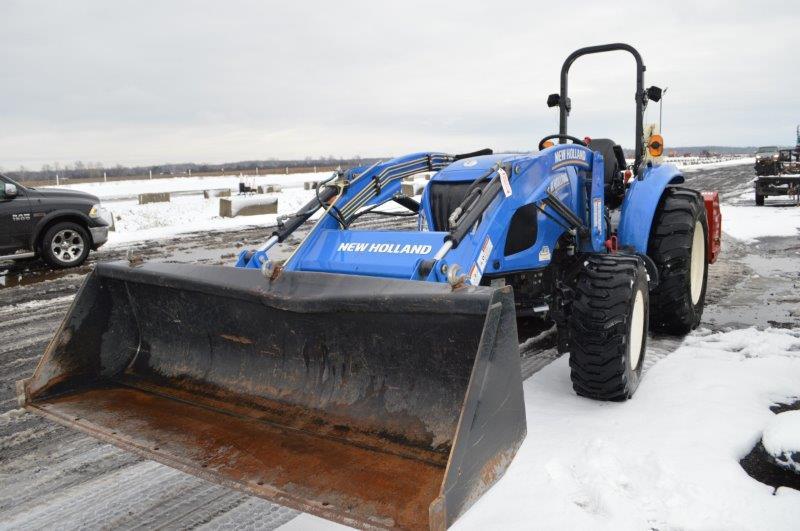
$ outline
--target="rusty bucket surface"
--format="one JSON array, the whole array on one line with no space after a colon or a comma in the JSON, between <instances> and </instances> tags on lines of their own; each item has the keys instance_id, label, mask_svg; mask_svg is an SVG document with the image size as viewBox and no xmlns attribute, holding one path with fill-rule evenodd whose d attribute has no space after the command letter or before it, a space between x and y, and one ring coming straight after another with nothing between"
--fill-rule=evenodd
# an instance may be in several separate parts
<instances>
[{"instance_id":1,"label":"rusty bucket surface","mask_svg":"<svg viewBox=\"0 0 800 531\"><path fill-rule=\"evenodd\" d=\"M20 399L29 410L144 456L204 478L343 523L366 528L445 529L503 474L525 435L525 417L512 292L507 288L465 288L452 291L448 285L321 273L285 273L269 283L258 271L193 265L100 263L86 280L32 378L19 383Z\"/></svg>"}]
</instances>

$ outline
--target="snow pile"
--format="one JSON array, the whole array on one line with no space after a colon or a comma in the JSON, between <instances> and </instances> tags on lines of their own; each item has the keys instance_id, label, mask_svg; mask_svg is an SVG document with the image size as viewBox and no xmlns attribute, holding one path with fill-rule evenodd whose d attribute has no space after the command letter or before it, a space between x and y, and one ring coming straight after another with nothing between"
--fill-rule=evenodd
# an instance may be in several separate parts
<instances>
[{"instance_id":1,"label":"snow pile","mask_svg":"<svg viewBox=\"0 0 800 531\"><path fill-rule=\"evenodd\" d=\"M747 329L721 333L701 332L687 338L683 346L653 366L646 374L634 399L625 403L606 403L580 398L572 392L566 355L524 381L528 435L505 476L454 524L453 530L516 529L597 529L620 530L665 529L796 529L800 516L800 492L786 488L773 489L749 477L738 463L761 438L762 430L774 416L768 406L797 395L800 378L800 331ZM340 525L303 514L281 529L343 529Z\"/></svg>"},{"instance_id":2,"label":"snow pile","mask_svg":"<svg viewBox=\"0 0 800 531\"><path fill-rule=\"evenodd\" d=\"M796 236L800 230L800 208L792 206L781 207L769 206L746 206L732 205L723 203L721 207L722 215L722 228L724 232L737 239L748 241L771 236Z\"/></svg>"},{"instance_id":3,"label":"snow pile","mask_svg":"<svg viewBox=\"0 0 800 531\"><path fill-rule=\"evenodd\" d=\"M747 329L687 338L683 346L648 370L634 399L626 403L602 403L580 398L571 391L567 358L563 357L525 381L528 436L505 477L464 516L454 529L598 529L707 528L724 529L793 529L800 518L800 492L782 487L774 497L771 488L748 477L738 461L752 449L773 413L767 408L776 401L797 395L800 378L800 331Z\"/></svg>"},{"instance_id":4,"label":"snow pile","mask_svg":"<svg viewBox=\"0 0 800 531\"><path fill-rule=\"evenodd\" d=\"M762 438L763 445L768 454L780 465L800 474L800 410L783 412L775 416L764 431Z\"/></svg>"}]
</instances>

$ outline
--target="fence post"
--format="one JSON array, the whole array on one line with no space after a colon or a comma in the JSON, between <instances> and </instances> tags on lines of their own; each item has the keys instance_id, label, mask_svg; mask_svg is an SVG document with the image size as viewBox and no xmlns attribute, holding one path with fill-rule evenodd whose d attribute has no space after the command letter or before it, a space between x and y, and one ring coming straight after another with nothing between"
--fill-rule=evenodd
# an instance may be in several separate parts
<instances>
[{"instance_id":1,"label":"fence post","mask_svg":"<svg viewBox=\"0 0 800 531\"><path fill-rule=\"evenodd\" d=\"M104 170L104 182L107 182L107 174Z\"/></svg>"},{"instance_id":2,"label":"fence post","mask_svg":"<svg viewBox=\"0 0 800 531\"><path fill-rule=\"evenodd\" d=\"M149 172L149 177L152 181L152 169L150 169Z\"/></svg>"},{"instance_id":3,"label":"fence post","mask_svg":"<svg viewBox=\"0 0 800 531\"><path fill-rule=\"evenodd\" d=\"M56 173L56 186L59 186L59 175L60 174Z\"/></svg>"}]
</instances>

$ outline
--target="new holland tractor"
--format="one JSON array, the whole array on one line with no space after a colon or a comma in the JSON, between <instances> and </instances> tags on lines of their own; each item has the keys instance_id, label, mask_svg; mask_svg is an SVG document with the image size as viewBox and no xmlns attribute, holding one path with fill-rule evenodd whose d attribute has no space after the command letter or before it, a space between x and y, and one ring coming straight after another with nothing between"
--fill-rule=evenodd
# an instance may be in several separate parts
<instances>
[{"instance_id":1,"label":"new holland tractor","mask_svg":"<svg viewBox=\"0 0 800 531\"><path fill-rule=\"evenodd\" d=\"M495 154L488 150L459 156L426 151L336 173L299 212L283 220L261 248L242 251L235 268L131 261L99 264L88 277L33 376L19 384L20 400L29 410L170 466L326 518L365 528L446 529L506 472L527 432L516 320L555 322L561 351L569 353L573 389L580 395L597 400L628 400L640 383L649 330L682 335L698 325L703 310L708 266L719 251L719 211L716 199L682 187L683 177L675 166L659 163L661 139L643 134L643 113L648 100L658 98L658 88L644 89L644 66L638 52L627 44L582 48L568 57L561 72L561 91L547 100L560 111L560 132L542 137L537 153ZM635 160L629 165L618 143L607 139L584 139L568 134L568 72L580 56L616 50L632 53L636 63ZM354 222L366 214L391 214L402 208L418 219L417 230L360 230ZM271 261L270 250L308 221L311 229L286 262ZM419 202L400 194L402 178L424 172L434 172Z\"/></svg>"}]
</instances>

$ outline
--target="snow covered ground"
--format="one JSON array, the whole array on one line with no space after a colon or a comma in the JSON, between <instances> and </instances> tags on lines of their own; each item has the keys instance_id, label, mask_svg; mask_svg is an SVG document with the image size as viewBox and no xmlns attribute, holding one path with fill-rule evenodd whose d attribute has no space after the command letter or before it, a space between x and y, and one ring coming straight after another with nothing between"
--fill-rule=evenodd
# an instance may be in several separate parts
<instances>
[{"instance_id":1,"label":"snow covered ground","mask_svg":"<svg viewBox=\"0 0 800 531\"><path fill-rule=\"evenodd\" d=\"M800 207L795 206L788 196L767 197L763 206L756 206L754 187L752 180L741 183L739 187L729 191L721 190L722 199L721 208L723 221L722 225L723 231L737 239L747 242L767 237L777 237L800 236Z\"/></svg>"},{"instance_id":2,"label":"snow covered ground","mask_svg":"<svg viewBox=\"0 0 800 531\"><path fill-rule=\"evenodd\" d=\"M516 529L787 529L796 529L800 516L800 492L786 488L773 489L750 478L738 463L760 439L774 415L768 406L797 396L800 392L800 330L757 329L751 328L717 333L701 330L688 337L682 346L648 370L634 399L624 403L604 403L578 397L572 391L567 357L560 358L524 382L528 435L506 474L452 528L456 530ZM304 514L281 529L338 529L342 526Z\"/></svg>"},{"instance_id":3,"label":"snow covered ground","mask_svg":"<svg viewBox=\"0 0 800 531\"><path fill-rule=\"evenodd\" d=\"M199 231L226 230L251 226L273 227L278 216L292 213L298 210L313 197L314 192L296 188L285 188L279 193L269 195L278 198L278 214L223 218L219 216L219 198L205 199L200 195L173 197L170 202L139 205L136 200L109 202L104 205L115 217L115 231L109 233L108 248L132 242L151 239L161 239L179 234Z\"/></svg>"},{"instance_id":4,"label":"snow covered ground","mask_svg":"<svg viewBox=\"0 0 800 531\"><path fill-rule=\"evenodd\" d=\"M295 212L313 197L314 191L304 190L304 182L324 180L332 175L328 172L281 175L269 175L244 178L251 187L278 184L282 186L281 192L270 195L278 198L278 214L225 218L219 217L219 198L203 199L202 190L228 189L238 194L240 178L235 176L178 178L76 184L60 187L84 191L98 196L115 218L115 230L109 234L108 248L143 240L158 239L191 232L232 229L253 226L273 227L278 216ZM138 193L172 192L171 202L138 205ZM176 192L196 192L189 194L176 194Z\"/></svg>"},{"instance_id":5,"label":"snow covered ground","mask_svg":"<svg viewBox=\"0 0 800 531\"><path fill-rule=\"evenodd\" d=\"M797 236L800 232L800 207L788 206L783 207L771 206L763 206L729 205L723 204L721 208L723 219L723 231L740 240L749 241L765 237L784 236Z\"/></svg>"},{"instance_id":6,"label":"snow covered ground","mask_svg":"<svg viewBox=\"0 0 800 531\"><path fill-rule=\"evenodd\" d=\"M779 464L800 474L800 410L782 412L774 417L764 431L762 441L765 449Z\"/></svg>"},{"instance_id":7,"label":"snow covered ground","mask_svg":"<svg viewBox=\"0 0 800 531\"><path fill-rule=\"evenodd\" d=\"M117 199L128 199L135 198L141 193L201 191L215 189L228 189L234 191L238 191L240 179L252 186L262 186L272 184L278 184L284 187L297 187L302 188L304 183L308 181L319 181L330 177L330 172L323 173L272 174L257 176L248 176L241 178L237 175L188 177L164 178L105 182L83 183L62 185L57 188L78 190L93 194L105 201Z\"/></svg>"},{"instance_id":8,"label":"snow covered ground","mask_svg":"<svg viewBox=\"0 0 800 531\"><path fill-rule=\"evenodd\" d=\"M268 195L278 198L278 214L224 218L219 215L219 198L205 199L201 192L205 190L229 189L238 194L240 178L236 176L180 178L77 184L59 187L88 192L99 197L105 208L112 213L115 221L115 230L110 233L106 249L139 241L160 239L191 232L234 229L254 226L267 227L274 226L277 217L294 213L314 197L314 190L304 190L304 182L325 180L331 176L331 172L282 175L270 175L245 178L245 182L252 187L277 184L282 187L280 192ZM170 202L138 205L138 193L173 192ZM426 182L422 173L414 182L420 193ZM387 205L383 210L391 210L394 205Z\"/></svg>"},{"instance_id":9,"label":"snow covered ground","mask_svg":"<svg viewBox=\"0 0 800 531\"><path fill-rule=\"evenodd\" d=\"M718 157L665 157L665 162L674 164L685 171L690 172L702 169L718 168L720 167L744 165L745 164L752 165L756 162L754 157L726 156Z\"/></svg>"}]
</instances>

